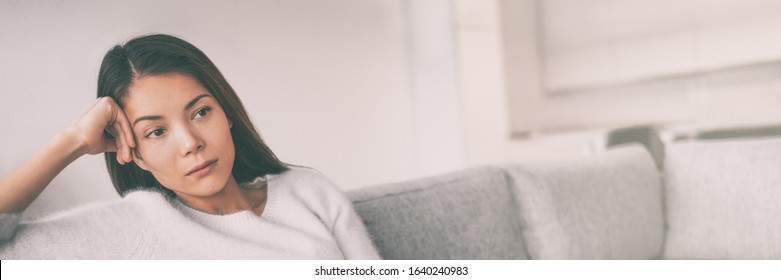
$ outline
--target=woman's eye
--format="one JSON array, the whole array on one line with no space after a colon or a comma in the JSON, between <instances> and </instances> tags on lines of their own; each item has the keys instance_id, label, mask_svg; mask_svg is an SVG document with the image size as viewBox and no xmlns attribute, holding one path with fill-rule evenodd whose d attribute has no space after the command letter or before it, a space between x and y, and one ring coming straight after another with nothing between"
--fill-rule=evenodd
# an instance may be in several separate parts
<instances>
[{"instance_id":1,"label":"woman's eye","mask_svg":"<svg viewBox=\"0 0 781 280\"><path fill-rule=\"evenodd\" d=\"M206 116L211 110L211 108L207 106L200 109L195 113L194 119L196 118L200 118Z\"/></svg>"},{"instance_id":2,"label":"woman's eye","mask_svg":"<svg viewBox=\"0 0 781 280\"><path fill-rule=\"evenodd\" d=\"M162 129L155 129L146 135L147 138L157 138L161 136L163 134L164 130Z\"/></svg>"}]
</instances>

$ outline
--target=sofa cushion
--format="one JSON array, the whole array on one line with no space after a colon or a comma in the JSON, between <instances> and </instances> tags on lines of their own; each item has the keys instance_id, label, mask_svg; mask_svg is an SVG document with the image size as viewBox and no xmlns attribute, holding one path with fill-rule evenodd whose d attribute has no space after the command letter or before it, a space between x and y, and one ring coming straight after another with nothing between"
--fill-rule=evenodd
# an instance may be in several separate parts
<instances>
[{"instance_id":1,"label":"sofa cushion","mask_svg":"<svg viewBox=\"0 0 781 280\"><path fill-rule=\"evenodd\" d=\"M661 253L664 232L661 183L654 161L645 149L635 144L620 146L597 156L565 161L510 166L510 175L515 184L517 198L520 208L522 231L529 256L533 259L645 259L658 258Z\"/></svg>"},{"instance_id":2,"label":"sofa cushion","mask_svg":"<svg viewBox=\"0 0 781 280\"><path fill-rule=\"evenodd\" d=\"M781 138L744 140L684 142L668 145L666 152L666 209L668 220L668 229L664 257L671 259L781 259Z\"/></svg>"},{"instance_id":3,"label":"sofa cushion","mask_svg":"<svg viewBox=\"0 0 781 280\"><path fill-rule=\"evenodd\" d=\"M503 169L495 167L481 167L438 176L399 183L379 185L348 192L348 196L352 199L356 210L364 222L380 254L386 259L527 259L520 234L520 228L516 206L510 194L506 173Z\"/></svg>"}]
</instances>

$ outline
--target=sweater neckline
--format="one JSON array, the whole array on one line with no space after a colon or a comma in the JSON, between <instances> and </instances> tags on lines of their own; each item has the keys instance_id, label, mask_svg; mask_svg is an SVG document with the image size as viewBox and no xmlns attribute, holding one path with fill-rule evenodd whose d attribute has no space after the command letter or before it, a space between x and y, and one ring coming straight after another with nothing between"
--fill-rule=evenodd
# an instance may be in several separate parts
<instances>
[{"instance_id":1,"label":"sweater neckline","mask_svg":"<svg viewBox=\"0 0 781 280\"><path fill-rule=\"evenodd\" d=\"M266 188L266 204L262 213L257 215L248 209L224 215L210 214L191 207L187 205L177 198L174 199L175 204L181 211L185 215L196 220L212 223L223 224L229 224L235 222L239 222L256 219L267 219L274 216L276 207L276 191L272 190L275 183L275 179L278 175L268 175L256 178L252 181L238 184L240 187L249 189Z\"/></svg>"}]
</instances>

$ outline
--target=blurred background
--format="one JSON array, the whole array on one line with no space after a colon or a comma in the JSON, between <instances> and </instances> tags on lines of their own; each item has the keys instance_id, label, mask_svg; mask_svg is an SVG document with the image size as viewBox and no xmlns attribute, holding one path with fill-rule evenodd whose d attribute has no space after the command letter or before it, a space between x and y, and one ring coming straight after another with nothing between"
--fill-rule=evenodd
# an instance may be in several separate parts
<instances>
[{"instance_id":1,"label":"blurred background","mask_svg":"<svg viewBox=\"0 0 781 280\"><path fill-rule=\"evenodd\" d=\"M131 38L148 33L167 33L179 36L199 47L214 61L238 93L267 143L283 161L317 168L344 190L423 177L480 165L540 161L594 155L612 145L631 140L643 141L653 151L655 142L724 135L777 135L781 121L781 0L403 0L119 1L114 0L30 1L0 0L0 176L5 176L60 131L77 121L94 101L100 60L108 49ZM36 215L115 195L101 156L86 156L65 169L26 213Z\"/></svg>"}]
</instances>

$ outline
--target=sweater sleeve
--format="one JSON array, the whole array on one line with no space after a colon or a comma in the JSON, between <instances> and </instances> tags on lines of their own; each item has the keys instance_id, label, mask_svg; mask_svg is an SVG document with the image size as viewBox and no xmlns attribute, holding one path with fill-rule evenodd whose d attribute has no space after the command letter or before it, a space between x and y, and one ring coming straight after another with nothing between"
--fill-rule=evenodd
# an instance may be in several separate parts
<instances>
[{"instance_id":1,"label":"sweater sleeve","mask_svg":"<svg viewBox=\"0 0 781 280\"><path fill-rule=\"evenodd\" d=\"M346 259L381 259L369 236L361 220L353 208L351 203L342 195L343 200L341 204L338 216L334 224L333 233Z\"/></svg>"},{"instance_id":2,"label":"sweater sleeve","mask_svg":"<svg viewBox=\"0 0 781 280\"><path fill-rule=\"evenodd\" d=\"M320 189L324 192L321 198L325 200L327 216L328 221L324 221L331 226L331 230L336 241L346 259L381 259L370 238L362 221L354 209L351 202L337 186L317 172L316 184L320 185Z\"/></svg>"},{"instance_id":3,"label":"sweater sleeve","mask_svg":"<svg viewBox=\"0 0 781 280\"><path fill-rule=\"evenodd\" d=\"M19 221L19 217L5 216L0 217L3 237L7 238L5 242L0 242L0 259L112 259L143 258L148 255L145 249L150 247L143 242L154 242L145 238L144 230L149 227L149 222L141 214L141 206L120 201L106 201L93 203L49 214L29 220Z\"/></svg>"},{"instance_id":4,"label":"sweater sleeve","mask_svg":"<svg viewBox=\"0 0 781 280\"><path fill-rule=\"evenodd\" d=\"M13 236L21 217L21 213L0 213L0 243L6 242L10 240Z\"/></svg>"}]
</instances>

